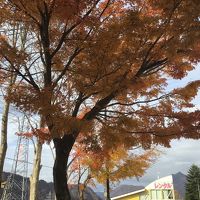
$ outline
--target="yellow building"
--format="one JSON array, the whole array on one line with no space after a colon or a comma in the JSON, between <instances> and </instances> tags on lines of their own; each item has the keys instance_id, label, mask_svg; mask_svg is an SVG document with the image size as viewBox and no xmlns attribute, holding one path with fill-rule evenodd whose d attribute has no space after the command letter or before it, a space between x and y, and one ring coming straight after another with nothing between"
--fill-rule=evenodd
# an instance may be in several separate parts
<instances>
[{"instance_id":1,"label":"yellow building","mask_svg":"<svg viewBox=\"0 0 200 200\"><path fill-rule=\"evenodd\" d=\"M177 173L177 174L164 177L154 181L145 187L145 188L128 192L123 194L123 190L121 194L118 191L116 194L114 193L111 194L111 200L183 200L184 198L184 191L185 177L186 176L181 173ZM178 178L179 180L176 179Z\"/></svg>"}]
</instances>

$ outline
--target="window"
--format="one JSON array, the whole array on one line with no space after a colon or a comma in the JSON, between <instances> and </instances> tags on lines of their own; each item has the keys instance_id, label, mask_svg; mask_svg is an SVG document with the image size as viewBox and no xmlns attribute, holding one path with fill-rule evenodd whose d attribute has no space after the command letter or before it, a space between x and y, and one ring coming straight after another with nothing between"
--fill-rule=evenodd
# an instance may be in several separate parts
<instances>
[{"instance_id":1,"label":"window","mask_svg":"<svg viewBox=\"0 0 200 200\"><path fill-rule=\"evenodd\" d=\"M150 192L151 196L151 200L172 200L173 198L173 190L163 190L159 189L161 190L151 190Z\"/></svg>"},{"instance_id":2,"label":"window","mask_svg":"<svg viewBox=\"0 0 200 200\"><path fill-rule=\"evenodd\" d=\"M163 199L167 199L165 200L169 199L173 199L173 194L172 190L163 190Z\"/></svg>"}]
</instances>

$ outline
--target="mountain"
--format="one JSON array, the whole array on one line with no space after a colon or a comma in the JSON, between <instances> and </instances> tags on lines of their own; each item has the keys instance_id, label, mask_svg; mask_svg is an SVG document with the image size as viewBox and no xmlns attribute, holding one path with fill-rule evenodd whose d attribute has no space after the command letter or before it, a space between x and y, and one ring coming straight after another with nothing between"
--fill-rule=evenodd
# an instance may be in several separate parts
<instances>
[{"instance_id":1,"label":"mountain","mask_svg":"<svg viewBox=\"0 0 200 200\"><path fill-rule=\"evenodd\" d=\"M96 192L97 196L98 196L99 200L105 200L104 192Z\"/></svg>"},{"instance_id":2,"label":"mountain","mask_svg":"<svg viewBox=\"0 0 200 200\"><path fill-rule=\"evenodd\" d=\"M84 191L84 199L87 200L101 200L93 190L89 187L87 187ZM78 185L71 185L69 186L71 197L72 200L76 200L80 199L78 197Z\"/></svg>"},{"instance_id":3,"label":"mountain","mask_svg":"<svg viewBox=\"0 0 200 200\"><path fill-rule=\"evenodd\" d=\"M45 200L48 194L52 194L55 193L54 192L53 188L53 184L52 182L48 183L47 182L43 180L39 180L38 187L38 195L37 200ZM14 177L15 182L19 183L20 184L22 183L23 177L19 175L15 174ZM27 200L29 199L29 192L30 182L28 177L27 179L26 177L25 182L27 182L26 188L25 188L27 192ZM3 172L2 177L4 183L11 174L6 172ZM20 196L20 189L17 187L15 187L13 188L15 193ZM0 189L0 199L3 193L3 189ZM55 195L52 195L52 198L50 198L50 200L53 199L53 196Z\"/></svg>"},{"instance_id":4,"label":"mountain","mask_svg":"<svg viewBox=\"0 0 200 200\"><path fill-rule=\"evenodd\" d=\"M179 172L175 174L172 174L174 187L177 192L179 193L180 197L180 198L184 198L185 194L185 187L186 179L186 175L182 174L184 173Z\"/></svg>"},{"instance_id":5,"label":"mountain","mask_svg":"<svg viewBox=\"0 0 200 200\"><path fill-rule=\"evenodd\" d=\"M49 183L43 180L40 180L38 186L38 195L37 200L55 200L54 187L52 182ZM101 200L93 190L89 187L87 187L84 192L84 194L85 200ZM70 192L72 199L73 200L77 200L79 199L78 194L78 186L76 185L69 185ZM6 179L7 181L8 176L10 176L10 173L5 172L4 171L2 176L5 183ZM29 198L29 190L30 182L28 178L26 180L28 184L27 185L27 196L26 200L30 199ZM18 175L15 175L15 179L17 183L22 182L22 176ZM0 189L0 200L3 192L3 189ZM15 189L15 193L20 193L20 190L16 188Z\"/></svg>"}]
</instances>

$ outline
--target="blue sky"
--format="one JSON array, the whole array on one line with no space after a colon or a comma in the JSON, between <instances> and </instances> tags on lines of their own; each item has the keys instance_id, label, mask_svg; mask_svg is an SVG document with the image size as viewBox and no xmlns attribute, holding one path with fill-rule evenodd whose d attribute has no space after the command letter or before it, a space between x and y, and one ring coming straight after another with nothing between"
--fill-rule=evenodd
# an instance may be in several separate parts
<instances>
[{"instance_id":1,"label":"blue sky","mask_svg":"<svg viewBox=\"0 0 200 200\"><path fill-rule=\"evenodd\" d=\"M181 139L179 140L175 140L171 141L171 148L160 148L158 149L162 152L160 156L156 161L146 172L143 177L141 177L138 182L136 179L130 179L123 182L123 184L125 184L144 185L145 186L156 179L159 178L172 174L174 174L178 172L183 172L181 173L187 174L188 171L192 164L196 164L196 165L200 166L200 159L198 159L198 155L200 154L200 141L198 140L186 139Z\"/></svg>"},{"instance_id":2,"label":"blue sky","mask_svg":"<svg viewBox=\"0 0 200 200\"><path fill-rule=\"evenodd\" d=\"M139 181L133 178L133 179L126 180L121 182L121 184L126 184L141 185L145 186L159 177L168 176L166 175L174 174L178 172L183 172L181 173L187 174L188 171L191 165L194 164L200 166L200 160L198 156L199 154L200 156L200 140L184 139L183 138L179 140L172 140L171 143L171 148L167 148L159 147L157 148L162 152L161 154L154 164L147 170L143 177L140 178ZM186 85L187 83L195 80L199 80L200 72L200 65L198 65L196 69L188 73L188 76L187 76L181 80L169 80L168 90ZM195 105L195 109L200 109L200 90L193 102Z\"/></svg>"}]
</instances>

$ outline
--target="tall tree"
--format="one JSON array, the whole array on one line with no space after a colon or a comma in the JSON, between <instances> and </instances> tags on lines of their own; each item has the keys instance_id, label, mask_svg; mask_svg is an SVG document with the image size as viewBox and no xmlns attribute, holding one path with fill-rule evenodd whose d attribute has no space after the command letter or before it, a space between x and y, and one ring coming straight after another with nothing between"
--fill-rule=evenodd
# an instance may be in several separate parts
<instances>
[{"instance_id":1,"label":"tall tree","mask_svg":"<svg viewBox=\"0 0 200 200\"><path fill-rule=\"evenodd\" d=\"M3 92L3 108L1 124L1 136L0 155L0 184L1 186L3 168L4 166L5 159L7 148L7 135L9 111L10 107L10 103L9 96L10 96L17 77L17 74L13 71L11 66L7 66L9 70L5 71L0 70L0 78L1 88ZM17 23L15 24L13 24L13 25L10 37L11 37L12 46L16 49L17 47L21 50L23 49L26 41L26 31L21 29L20 25Z\"/></svg>"},{"instance_id":2,"label":"tall tree","mask_svg":"<svg viewBox=\"0 0 200 200\"><path fill-rule=\"evenodd\" d=\"M115 149L110 150L103 154L99 154L99 153L95 155L93 153L89 158L88 163L90 167L90 172L92 177L96 179L97 181L105 186L106 195L106 199L109 200L111 199L110 194L110 190L111 184L116 183L127 178L135 177L137 178L141 177L153 162L158 154L157 154L155 150L142 151L142 154L141 152L136 154L133 150L127 150L125 146L119 145L118 149L113 150Z\"/></svg>"},{"instance_id":3,"label":"tall tree","mask_svg":"<svg viewBox=\"0 0 200 200\"><path fill-rule=\"evenodd\" d=\"M45 141L42 137L42 135L44 135L43 131L41 136L41 134L38 135L38 131L35 133L34 131L32 134L33 137L36 133L37 138L36 143L37 141L36 146L34 143L34 157L33 168L32 173L30 177L30 192L29 199L32 200L36 200L38 196L38 187L40 171L42 166L41 167L41 162L42 150L43 144ZM44 125L44 119L43 121L41 117L40 124L40 130L45 130Z\"/></svg>"},{"instance_id":4,"label":"tall tree","mask_svg":"<svg viewBox=\"0 0 200 200\"><path fill-rule=\"evenodd\" d=\"M1 137L0 154L0 184L1 186L2 178L2 174L5 160L7 148L7 140L8 122L9 110L10 104L9 100L6 100L5 98L3 106L3 110L1 122ZM14 75L13 75L8 79L10 79L8 85L6 89L6 95L10 96L9 95L12 89L12 85L14 84L16 76Z\"/></svg>"},{"instance_id":5,"label":"tall tree","mask_svg":"<svg viewBox=\"0 0 200 200\"><path fill-rule=\"evenodd\" d=\"M191 70L199 60L199 44L200 38L199 25L200 2L195 0L149 0L145 1L141 0L84 0L80 1L70 0L36 0L31 2L27 0L11 0L7 1L0 1L1 17L2 24L1 29L0 51L1 59L1 69L5 71L9 69L4 64L9 64L18 77L13 95L10 99L19 109L43 116L54 142L56 154L53 176L57 200L69 200L70 196L67 187L66 170L69 155L73 145L80 132L91 134L87 137L93 146L98 139L98 134L105 121L110 122L106 129L106 139L112 140L113 144L117 144L118 138L129 147L140 144L145 148L150 147L152 143L168 146L170 139L183 136L197 138L199 130L197 112L190 115L195 115L196 119L185 127L184 119L188 118L187 112L183 112L181 108L189 106L188 102L194 97L200 83L195 81L188 86L190 90L186 93L179 89L167 96L164 91L168 77L179 79L187 75L187 71ZM10 40L9 33L15 22L19 22L28 32L29 42L23 51L18 48L14 48ZM83 112L82 118L77 117ZM151 103L155 101L157 106Z\"/></svg>"},{"instance_id":6,"label":"tall tree","mask_svg":"<svg viewBox=\"0 0 200 200\"><path fill-rule=\"evenodd\" d=\"M32 200L36 200L39 194L38 193L38 187L39 177L40 171L42 166L41 165L42 147L42 143L38 138L37 142L34 152L34 160L32 173L30 177L30 192L29 199Z\"/></svg>"},{"instance_id":7,"label":"tall tree","mask_svg":"<svg viewBox=\"0 0 200 200\"><path fill-rule=\"evenodd\" d=\"M185 196L185 200L199 200L200 198L200 171L199 167L193 164L190 168L187 175L186 183L185 187L186 191Z\"/></svg>"},{"instance_id":8,"label":"tall tree","mask_svg":"<svg viewBox=\"0 0 200 200\"><path fill-rule=\"evenodd\" d=\"M79 197L80 200L84 200L85 198L84 192L88 185L92 185L95 186L93 177L92 177L90 173L89 166L83 164L83 157L87 156L86 155L85 153L81 148L81 152L78 150L80 150L79 148L75 148L77 149L73 152L73 156L69 164L68 165L67 171L68 177L68 183L77 185L78 189L78 193Z\"/></svg>"}]
</instances>

